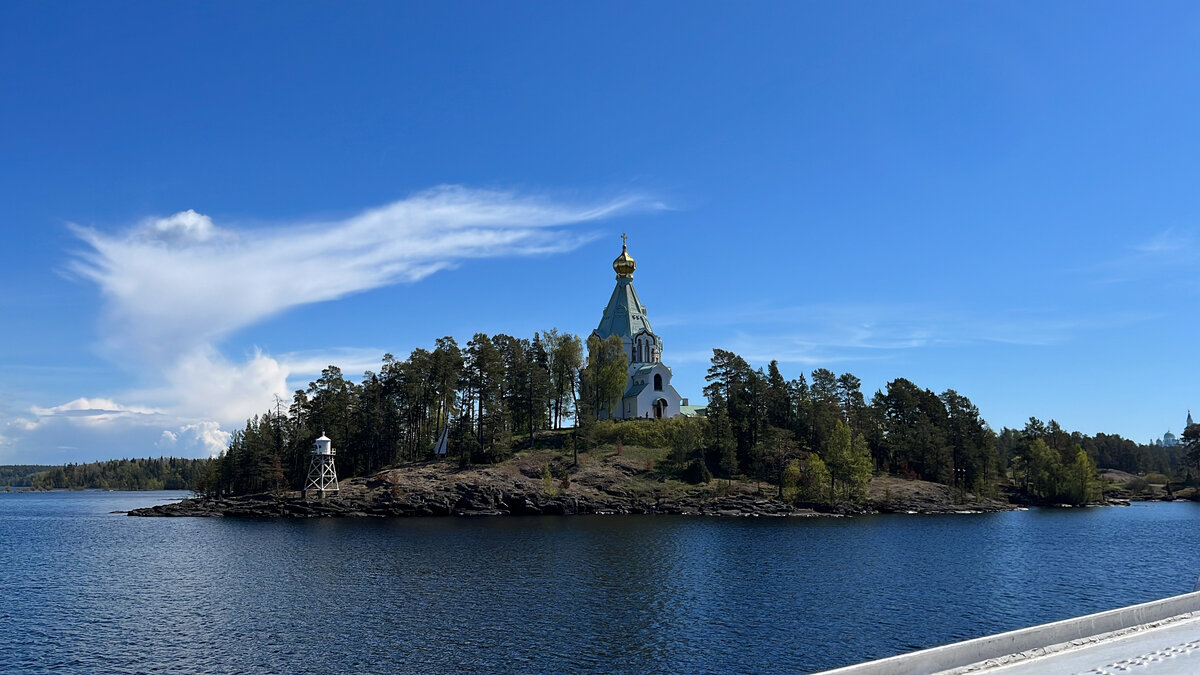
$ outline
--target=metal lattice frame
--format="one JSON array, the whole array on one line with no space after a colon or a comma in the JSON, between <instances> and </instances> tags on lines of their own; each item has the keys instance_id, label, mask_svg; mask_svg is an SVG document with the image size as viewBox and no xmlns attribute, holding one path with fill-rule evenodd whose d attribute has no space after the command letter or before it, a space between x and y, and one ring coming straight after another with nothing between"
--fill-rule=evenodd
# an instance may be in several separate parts
<instances>
[{"instance_id":1,"label":"metal lattice frame","mask_svg":"<svg viewBox=\"0 0 1200 675\"><path fill-rule=\"evenodd\" d=\"M305 490L316 490L322 498L328 493L338 493L339 489L336 472L334 455L314 454L310 462L308 477Z\"/></svg>"}]
</instances>

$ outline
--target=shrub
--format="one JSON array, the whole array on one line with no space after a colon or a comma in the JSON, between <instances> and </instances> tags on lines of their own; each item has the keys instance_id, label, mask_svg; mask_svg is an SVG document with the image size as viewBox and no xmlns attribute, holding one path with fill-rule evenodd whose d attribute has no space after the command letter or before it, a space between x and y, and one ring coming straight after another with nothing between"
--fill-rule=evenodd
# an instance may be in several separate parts
<instances>
[{"instance_id":1,"label":"shrub","mask_svg":"<svg viewBox=\"0 0 1200 675\"><path fill-rule=\"evenodd\" d=\"M593 423L589 429L590 445L601 445L605 444L638 446L648 448L664 448L671 447L671 439L680 436L684 427L701 427L704 420L678 417L669 419L649 419L620 421L606 420Z\"/></svg>"},{"instance_id":2,"label":"shrub","mask_svg":"<svg viewBox=\"0 0 1200 675\"><path fill-rule=\"evenodd\" d=\"M1150 488L1150 483L1144 478L1137 477L1125 483L1124 487L1128 490L1136 493L1147 492Z\"/></svg>"},{"instance_id":3,"label":"shrub","mask_svg":"<svg viewBox=\"0 0 1200 675\"><path fill-rule=\"evenodd\" d=\"M552 472L548 463L544 467L542 474L543 487L545 495L549 497L553 497L557 495L557 490Z\"/></svg>"},{"instance_id":4,"label":"shrub","mask_svg":"<svg viewBox=\"0 0 1200 675\"><path fill-rule=\"evenodd\" d=\"M685 481L692 484L709 483L714 477L702 459L694 459L688 466L683 477Z\"/></svg>"}]
</instances>

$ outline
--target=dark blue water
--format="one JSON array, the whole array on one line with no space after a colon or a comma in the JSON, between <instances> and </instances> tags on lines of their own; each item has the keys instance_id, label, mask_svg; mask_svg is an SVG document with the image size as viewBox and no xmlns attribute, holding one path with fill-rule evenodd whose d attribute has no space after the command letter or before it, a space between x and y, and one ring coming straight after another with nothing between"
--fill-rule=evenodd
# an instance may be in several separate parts
<instances>
[{"instance_id":1,"label":"dark blue water","mask_svg":"<svg viewBox=\"0 0 1200 675\"><path fill-rule=\"evenodd\" d=\"M950 516L881 516L850 519L735 519L648 517L268 521L130 518L108 512L166 501L183 493L81 493L0 494L0 672L130 673L532 671L701 672L793 672L826 668L1190 591L1200 569L1200 504L1148 504L1129 507Z\"/></svg>"}]
</instances>

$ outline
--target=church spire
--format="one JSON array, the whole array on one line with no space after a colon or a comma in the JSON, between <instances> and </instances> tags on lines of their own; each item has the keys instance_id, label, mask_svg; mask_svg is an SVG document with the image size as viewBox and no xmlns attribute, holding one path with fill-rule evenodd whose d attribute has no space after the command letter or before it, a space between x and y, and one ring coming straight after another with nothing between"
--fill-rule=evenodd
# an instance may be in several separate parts
<instances>
[{"instance_id":1,"label":"church spire","mask_svg":"<svg viewBox=\"0 0 1200 675\"><path fill-rule=\"evenodd\" d=\"M621 254L613 262L613 267L617 274L617 282L595 333L603 339L615 334L627 341L632 341L633 337L642 332L653 334L644 306L639 299L632 283L633 273L637 265L627 250L627 235L622 234L623 245Z\"/></svg>"},{"instance_id":2,"label":"church spire","mask_svg":"<svg viewBox=\"0 0 1200 675\"><path fill-rule=\"evenodd\" d=\"M636 268L636 264L634 260L627 252L627 235L623 233L621 237L623 241L622 248L622 253L613 261L613 267L617 274L617 279L626 278L631 279Z\"/></svg>"}]
</instances>

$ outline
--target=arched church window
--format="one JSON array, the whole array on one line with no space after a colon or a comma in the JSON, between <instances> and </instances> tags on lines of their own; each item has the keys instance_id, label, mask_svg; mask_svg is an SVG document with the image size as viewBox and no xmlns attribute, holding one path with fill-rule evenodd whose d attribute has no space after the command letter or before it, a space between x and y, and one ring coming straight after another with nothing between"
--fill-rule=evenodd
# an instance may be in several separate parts
<instances>
[{"instance_id":1,"label":"arched church window","mask_svg":"<svg viewBox=\"0 0 1200 675\"><path fill-rule=\"evenodd\" d=\"M663 390L663 385L662 378L661 374L656 373L654 377L654 390L659 391Z\"/></svg>"}]
</instances>

